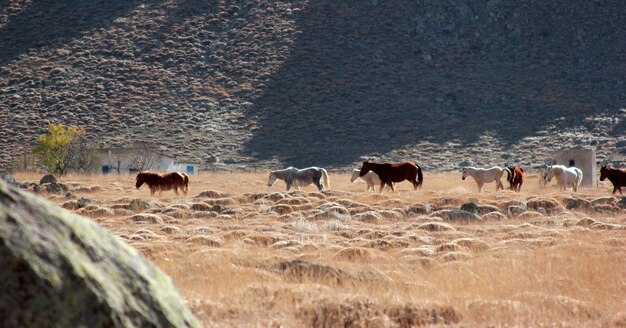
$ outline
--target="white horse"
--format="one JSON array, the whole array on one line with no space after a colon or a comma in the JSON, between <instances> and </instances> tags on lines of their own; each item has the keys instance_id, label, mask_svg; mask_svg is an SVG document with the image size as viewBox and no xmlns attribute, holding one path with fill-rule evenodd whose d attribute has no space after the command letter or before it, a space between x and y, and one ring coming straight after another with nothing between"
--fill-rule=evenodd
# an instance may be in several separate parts
<instances>
[{"instance_id":1,"label":"white horse","mask_svg":"<svg viewBox=\"0 0 626 328\"><path fill-rule=\"evenodd\" d=\"M367 173L362 177L359 176L360 172L360 169L354 169L352 175L351 179L351 183L353 183L359 178L366 182L368 191L370 190L375 191L375 186L380 185L381 181L379 177L375 172L371 171Z\"/></svg>"},{"instance_id":2,"label":"white horse","mask_svg":"<svg viewBox=\"0 0 626 328\"><path fill-rule=\"evenodd\" d=\"M501 167L496 166L488 169L469 167L464 167L463 169L462 180L464 180L469 176L473 177L476 182L478 186L478 191L481 192L483 187L484 183L496 182L496 191L505 188L500 180L505 172Z\"/></svg>"},{"instance_id":3,"label":"white horse","mask_svg":"<svg viewBox=\"0 0 626 328\"><path fill-rule=\"evenodd\" d=\"M557 181L557 187L561 190L565 190L571 186L576 193L578 187L582 181L583 177L583 172L579 168L573 167L566 167L563 165L553 165L548 167L545 176L545 181L549 183L554 176Z\"/></svg>"},{"instance_id":4,"label":"white horse","mask_svg":"<svg viewBox=\"0 0 626 328\"><path fill-rule=\"evenodd\" d=\"M304 187L314 183L320 191L324 188L330 189L330 185L329 178L326 170L318 167L311 167L303 169L298 169L294 167L287 167L289 168L274 171L270 171L268 182L268 187L274 185L277 179L285 181L287 190L288 192L293 187L299 191L299 187ZM321 180L323 177L323 186Z\"/></svg>"}]
</instances>

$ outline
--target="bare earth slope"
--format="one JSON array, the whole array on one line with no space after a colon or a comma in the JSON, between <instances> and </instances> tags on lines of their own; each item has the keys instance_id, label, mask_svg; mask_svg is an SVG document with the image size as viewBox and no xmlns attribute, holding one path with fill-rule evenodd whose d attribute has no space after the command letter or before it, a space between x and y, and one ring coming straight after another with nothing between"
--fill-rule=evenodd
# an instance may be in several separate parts
<instances>
[{"instance_id":1,"label":"bare earth slope","mask_svg":"<svg viewBox=\"0 0 626 328\"><path fill-rule=\"evenodd\" d=\"M626 85L626 29L623 23L626 11L622 1L485 1L173 1L32 1L0 0L0 139L0 167L7 170L14 156L27 151L49 121L83 126L100 146L121 146L137 141L158 141L165 151L205 165L211 155L226 163L274 163L344 167L367 155L390 160L413 159L434 170L454 169L464 160L477 165L513 163L528 165L539 163L557 149L578 145L597 147L601 159L623 156L626 151Z\"/></svg>"}]
</instances>

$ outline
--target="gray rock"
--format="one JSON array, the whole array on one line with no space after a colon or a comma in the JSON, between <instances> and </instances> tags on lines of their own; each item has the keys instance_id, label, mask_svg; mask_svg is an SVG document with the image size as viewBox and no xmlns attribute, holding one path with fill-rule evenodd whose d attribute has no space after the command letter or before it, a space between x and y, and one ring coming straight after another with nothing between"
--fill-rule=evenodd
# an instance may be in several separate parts
<instances>
[{"instance_id":1,"label":"gray rock","mask_svg":"<svg viewBox=\"0 0 626 328\"><path fill-rule=\"evenodd\" d=\"M623 209L626 209L626 197L623 197L617 204L617 206Z\"/></svg>"},{"instance_id":2,"label":"gray rock","mask_svg":"<svg viewBox=\"0 0 626 328\"><path fill-rule=\"evenodd\" d=\"M588 211L592 209L592 204L590 201L583 199L575 198L571 198L569 197L562 200L565 207L569 210L584 211Z\"/></svg>"},{"instance_id":3,"label":"gray rock","mask_svg":"<svg viewBox=\"0 0 626 328\"><path fill-rule=\"evenodd\" d=\"M507 212L510 217L516 217L523 213L527 211L527 209L521 206L512 205L507 208Z\"/></svg>"},{"instance_id":4,"label":"gray rock","mask_svg":"<svg viewBox=\"0 0 626 328\"><path fill-rule=\"evenodd\" d=\"M442 210L431 213L431 216L442 217L444 221L453 222L477 222L482 220L478 215L467 211L461 210Z\"/></svg>"},{"instance_id":5,"label":"gray rock","mask_svg":"<svg viewBox=\"0 0 626 328\"><path fill-rule=\"evenodd\" d=\"M78 199L77 202L79 208L83 208L87 206L92 203L92 200L82 197Z\"/></svg>"},{"instance_id":6,"label":"gray rock","mask_svg":"<svg viewBox=\"0 0 626 328\"><path fill-rule=\"evenodd\" d=\"M478 213L476 214L482 215L487 214L493 212L497 212L499 211L498 207L492 205L480 204L479 204L477 209L478 211Z\"/></svg>"},{"instance_id":7,"label":"gray rock","mask_svg":"<svg viewBox=\"0 0 626 328\"><path fill-rule=\"evenodd\" d=\"M208 164L209 163L214 164L219 162L219 157L218 157L214 155L209 155L206 160Z\"/></svg>"},{"instance_id":8,"label":"gray rock","mask_svg":"<svg viewBox=\"0 0 626 328\"><path fill-rule=\"evenodd\" d=\"M430 204L421 204L418 203L407 206L404 210L407 215L416 214L424 214L429 213L431 209Z\"/></svg>"},{"instance_id":9,"label":"gray rock","mask_svg":"<svg viewBox=\"0 0 626 328\"><path fill-rule=\"evenodd\" d=\"M45 186L44 190L48 193L58 193L67 192L68 190L67 186L63 184L57 183L50 183L46 185Z\"/></svg>"},{"instance_id":10,"label":"gray rock","mask_svg":"<svg viewBox=\"0 0 626 328\"><path fill-rule=\"evenodd\" d=\"M11 185L17 185L17 183L15 179L14 179L12 175L8 174L7 174L2 177L2 178L4 181Z\"/></svg>"},{"instance_id":11,"label":"gray rock","mask_svg":"<svg viewBox=\"0 0 626 328\"><path fill-rule=\"evenodd\" d=\"M151 327L199 327L200 323L189 310L169 278L134 249L113 236L94 222L54 206L32 194L24 192L0 182L0 275L3 289L0 298L0 327L128 327L132 326Z\"/></svg>"},{"instance_id":12,"label":"gray rock","mask_svg":"<svg viewBox=\"0 0 626 328\"><path fill-rule=\"evenodd\" d=\"M39 184L52 183L57 183L57 180L55 176L50 174L46 175L45 175L40 179Z\"/></svg>"},{"instance_id":13,"label":"gray rock","mask_svg":"<svg viewBox=\"0 0 626 328\"><path fill-rule=\"evenodd\" d=\"M476 214L478 213L478 206L477 204L473 202L469 202L462 205L461 206L461 210Z\"/></svg>"}]
</instances>

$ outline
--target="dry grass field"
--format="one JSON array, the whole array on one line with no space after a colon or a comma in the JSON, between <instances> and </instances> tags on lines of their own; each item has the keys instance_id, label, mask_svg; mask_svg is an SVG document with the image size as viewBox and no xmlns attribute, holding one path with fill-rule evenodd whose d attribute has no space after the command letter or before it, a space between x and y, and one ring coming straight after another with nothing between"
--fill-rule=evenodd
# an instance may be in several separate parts
<instances>
[{"instance_id":1,"label":"dry grass field","mask_svg":"<svg viewBox=\"0 0 626 328\"><path fill-rule=\"evenodd\" d=\"M521 193L506 191L495 192L495 184L488 184L480 195L473 180L461 181L461 173L426 174L424 188L416 193L408 182L400 183L395 193L366 192L364 182L351 183L348 174L330 174L331 189L320 193L312 186L285 194L283 182L267 187L267 174L207 173L192 177L188 195L175 196L172 190L151 198L146 186L139 190L134 189L134 176L66 176L59 181L70 186L71 196L41 194L52 202L91 218L144 254L170 275L196 315L207 326L316 326L403 327L421 325L571 327L626 326L626 211L616 205L621 198L610 196L611 184L578 192L558 192L554 186L540 187L536 176L529 175ZM463 203L475 202L476 216L457 211ZM17 181L38 181L40 174L15 174ZM90 204L77 200L82 197L92 200Z\"/></svg>"}]
</instances>

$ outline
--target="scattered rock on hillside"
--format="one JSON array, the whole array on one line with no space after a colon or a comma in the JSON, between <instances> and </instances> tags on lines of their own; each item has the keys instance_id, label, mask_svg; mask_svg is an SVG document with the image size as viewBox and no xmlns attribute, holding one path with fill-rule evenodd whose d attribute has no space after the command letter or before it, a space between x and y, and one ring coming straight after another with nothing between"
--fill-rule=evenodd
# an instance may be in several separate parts
<instances>
[{"instance_id":1,"label":"scattered rock on hillside","mask_svg":"<svg viewBox=\"0 0 626 328\"><path fill-rule=\"evenodd\" d=\"M444 221L457 222L476 222L481 221L481 218L476 214L467 211L461 210L441 210L432 213L431 216L442 217Z\"/></svg>"},{"instance_id":2,"label":"scattered rock on hillside","mask_svg":"<svg viewBox=\"0 0 626 328\"><path fill-rule=\"evenodd\" d=\"M494 220L499 221L504 220L507 218L506 215L505 215L498 211L493 211L495 212L492 212L482 215L482 219L485 220Z\"/></svg>"},{"instance_id":3,"label":"scattered rock on hillside","mask_svg":"<svg viewBox=\"0 0 626 328\"><path fill-rule=\"evenodd\" d=\"M212 190L205 190L207 191L203 191L197 196L195 197L200 198L208 198L215 199L228 197L229 195L223 192Z\"/></svg>"},{"instance_id":4,"label":"scattered rock on hillside","mask_svg":"<svg viewBox=\"0 0 626 328\"><path fill-rule=\"evenodd\" d=\"M510 217L516 217L523 213L527 211L528 210L524 207L522 206L512 205L507 208L507 212Z\"/></svg>"},{"instance_id":5,"label":"scattered rock on hillside","mask_svg":"<svg viewBox=\"0 0 626 328\"><path fill-rule=\"evenodd\" d=\"M58 326L62 327L79 326L153 326L200 327L199 323L189 310L169 278L132 248L125 244L92 221L53 206L33 195L10 187L0 181L0 241L0 261L2 268L0 275L3 291L0 295L0 304L18 304L20 309L8 306L0 307L0 326Z\"/></svg>"},{"instance_id":6,"label":"scattered rock on hillside","mask_svg":"<svg viewBox=\"0 0 626 328\"><path fill-rule=\"evenodd\" d=\"M617 206L623 209L626 209L626 197L623 197L617 204Z\"/></svg>"},{"instance_id":7,"label":"scattered rock on hillside","mask_svg":"<svg viewBox=\"0 0 626 328\"><path fill-rule=\"evenodd\" d=\"M405 213L408 215L419 214L426 214L430 212L431 208L430 204L423 204L418 203L407 206L405 209Z\"/></svg>"},{"instance_id":8,"label":"scattered rock on hillside","mask_svg":"<svg viewBox=\"0 0 626 328\"><path fill-rule=\"evenodd\" d=\"M462 204L460 209L463 211L465 211L476 214L478 213L478 206L477 204L473 202L468 202L470 203L464 203L463 206Z\"/></svg>"},{"instance_id":9,"label":"scattered rock on hillside","mask_svg":"<svg viewBox=\"0 0 626 328\"><path fill-rule=\"evenodd\" d=\"M77 204L79 208L83 208L87 206L92 203L92 200L87 198L82 197L77 200Z\"/></svg>"},{"instance_id":10,"label":"scattered rock on hillside","mask_svg":"<svg viewBox=\"0 0 626 328\"><path fill-rule=\"evenodd\" d=\"M53 183L57 183L57 179L54 175L50 174L46 175L45 175L40 179L39 184Z\"/></svg>"},{"instance_id":11,"label":"scattered rock on hillside","mask_svg":"<svg viewBox=\"0 0 626 328\"><path fill-rule=\"evenodd\" d=\"M565 211L565 208L559 203L555 200L550 198L534 198L536 199L531 199L527 201L527 209L532 210L549 215L557 214Z\"/></svg>"},{"instance_id":12,"label":"scattered rock on hillside","mask_svg":"<svg viewBox=\"0 0 626 328\"><path fill-rule=\"evenodd\" d=\"M590 211L592 208L592 203L589 201L583 199L570 197L567 197L563 199L563 203L565 207L566 208L570 210L583 211Z\"/></svg>"},{"instance_id":13,"label":"scattered rock on hillside","mask_svg":"<svg viewBox=\"0 0 626 328\"><path fill-rule=\"evenodd\" d=\"M8 174L2 176L2 180L4 180L7 184L17 186L15 185L19 185L18 184L15 179L14 179L12 175Z\"/></svg>"},{"instance_id":14,"label":"scattered rock on hillside","mask_svg":"<svg viewBox=\"0 0 626 328\"><path fill-rule=\"evenodd\" d=\"M54 182L47 184L43 184L41 185L47 193L61 193L66 192L69 190L67 186L63 184Z\"/></svg>"},{"instance_id":15,"label":"scattered rock on hillside","mask_svg":"<svg viewBox=\"0 0 626 328\"><path fill-rule=\"evenodd\" d=\"M423 224L422 224L417 227L418 229L425 230L433 232L438 231L444 231L457 230L449 224L441 222L428 222Z\"/></svg>"}]
</instances>

